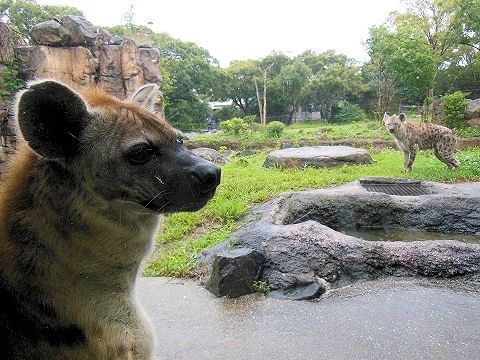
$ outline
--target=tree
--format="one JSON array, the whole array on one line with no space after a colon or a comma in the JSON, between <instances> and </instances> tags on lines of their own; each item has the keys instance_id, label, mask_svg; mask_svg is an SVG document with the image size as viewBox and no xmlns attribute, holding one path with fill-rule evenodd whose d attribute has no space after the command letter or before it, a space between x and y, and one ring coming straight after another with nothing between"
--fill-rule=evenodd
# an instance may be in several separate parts
<instances>
[{"instance_id":1,"label":"tree","mask_svg":"<svg viewBox=\"0 0 480 360\"><path fill-rule=\"evenodd\" d=\"M282 68L276 79L281 87L283 101L287 104L288 124L291 124L294 116L303 104L304 97L303 90L308 83L312 73L311 69L300 60L296 60Z\"/></svg>"},{"instance_id":2,"label":"tree","mask_svg":"<svg viewBox=\"0 0 480 360\"><path fill-rule=\"evenodd\" d=\"M214 91L216 98L223 100L231 99L236 106L242 111L243 115L253 114L253 111L256 104L256 100L255 79L260 75L259 62L255 60L244 60L242 61L233 61L227 69L223 70L219 70L219 76L217 79L217 85Z\"/></svg>"},{"instance_id":3,"label":"tree","mask_svg":"<svg viewBox=\"0 0 480 360\"><path fill-rule=\"evenodd\" d=\"M377 68L377 80L378 110L381 114L390 108L394 90L402 101L420 103L426 98L429 91L433 86L435 76L439 62L432 49L423 36L419 28L407 23L402 23L391 29L384 26L371 28L369 38L366 43L372 62Z\"/></svg>"},{"instance_id":4,"label":"tree","mask_svg":"<svg viewBox=\"0 0 480 360\"><path fill-rule=\"evenodd\" d=\"M74 7L64 6L40 5L33 0L0 0L0 20L5 21L16 27L20 33L24 36L25 40L29 41L29 34L32 27L37 24L44 21L49 20L56 16L73 15L83 16L82 12Z\"/></svg>"}]
</instances>

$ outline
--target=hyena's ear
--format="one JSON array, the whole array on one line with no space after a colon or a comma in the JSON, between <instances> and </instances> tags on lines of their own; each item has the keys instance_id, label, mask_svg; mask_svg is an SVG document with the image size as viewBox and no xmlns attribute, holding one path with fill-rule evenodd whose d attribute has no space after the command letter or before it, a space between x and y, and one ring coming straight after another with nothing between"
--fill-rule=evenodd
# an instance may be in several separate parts
<instances>
[{"instance_id":1,"label":"hyena's ear","mask_svg":"<svg viewBox=\"0 0 480 360\"><path fill-rule=\"evenodd\" d=\"M79 135L89 121L89 116L87 105L81 96L68 87L55 81L49 80L31 84L25 91L21 93L17 101L17 119L20 130L23 136L33 150L45 158L59 160L66 160L75 156L79 148Z\"/></svg>"},{"instance_id":2,"label":"hyena's ear","mask_svg":"<svg viewBox=\"0 0 480 360\"><path fill-rule=\"evenodd\" d=\"M406 120L406 115L403 113L401 113L398 118L400 118L398 119L402 122L405 122Z\"/></svg>"},{"instance_id":3,"label":"hyena's ear","mask_svg":"<svg viewBox=\"0 0 480 360\"><path fill-rule=\"evenodd\" d=\"M163 98L163 95L159 88L157 84L148 84L139 88L133 95L131 100L138 103L149 111L154 113L158 111L158 104L162 102Z\"/></svg>"},{"instance_id":4,"label":"hyena's ear","mask_svg":"<svg viewBox=\"0 0 480 360\"><path fill-rule=\"evenodd\" d=\"M384 124L389 118L390 118L385 111L383 119Z\"/></svg>"}]
</instances>

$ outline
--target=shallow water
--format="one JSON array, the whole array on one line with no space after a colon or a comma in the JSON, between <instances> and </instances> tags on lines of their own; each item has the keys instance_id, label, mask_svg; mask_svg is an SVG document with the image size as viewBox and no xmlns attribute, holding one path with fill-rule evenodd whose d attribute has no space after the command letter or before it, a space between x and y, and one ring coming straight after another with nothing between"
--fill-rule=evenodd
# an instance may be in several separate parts
<instances>
[{"instance_id":1,"label":"shallow water","mask_svg":"<svg viewBox=\"0 0 480 360\"><path fill-rule=\"evenodd\" d=\"M436 232L432 232L417 230L395 229L386 229L368 230L362 229L358 230L354 229L341 229L342 233L369 241L405 241L409 242L414 241L437 240L455 240L469 243L480 244L480 236L461 234L448 234Z\"/></svg>"},{"instance_id":2,"label":"shallow water","mask_svg":"<svg viewBox=\"0 0 480 360\"><path fill-rule=\"evenodd\" d=\"M235 299L216 298L206 290L192 282L161 278L144 278L139 281L138 295L152 319L159 340L156 353L159 359L185 360L246 359L304 360L369 359L478 359L480 352L480 290L455 282L430 282L415 280L386 280L357 284L332 291L316 302L275 300L256 295Z\"/></svg>"}]
</instances>

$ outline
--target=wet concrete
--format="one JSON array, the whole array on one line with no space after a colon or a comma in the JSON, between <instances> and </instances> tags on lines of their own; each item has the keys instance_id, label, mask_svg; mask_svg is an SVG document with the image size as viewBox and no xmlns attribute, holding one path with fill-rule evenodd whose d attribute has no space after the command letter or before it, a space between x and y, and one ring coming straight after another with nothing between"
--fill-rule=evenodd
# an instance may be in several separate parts
<instances>
[{"instance_id":1,"label":"wet concrete","mask_svg":"<svg viewBox=\"0 0 480 360\"><path fill-rule=\"evenodd\" d=\"M446 281L433 283L420 280L386 280L357 284L332 291L315 302L299 302L270 299L257 294L237 299L217 298L194 282L163 278L141 278L138 284L138 296L152 319L156 330L158 341L156 353L159 360L174 360L258 359L262 360L329 359L444 359L467 360L480 359L480 288Z\"/></svg>"}]
</instances>

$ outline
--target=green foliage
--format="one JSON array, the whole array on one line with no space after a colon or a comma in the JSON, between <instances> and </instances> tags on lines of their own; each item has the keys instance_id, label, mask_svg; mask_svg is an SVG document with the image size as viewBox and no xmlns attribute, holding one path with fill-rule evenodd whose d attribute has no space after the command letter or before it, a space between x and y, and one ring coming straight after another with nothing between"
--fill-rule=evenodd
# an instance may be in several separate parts
<instances>
[{"instance_id":1,"label":"green foliage","mask_svg":"<svg viewBox=\"0 0 480 360\"><path fill-rule=\"evenodd\" d=\"M231 119L232 118L238 117L242 117L243 113L237 106L233 105L229 105L229 106L222 107L222 108L213 112L212 118L219 122Z\"/></svg>"},{"instance_id":2,"label":"green foliage","mask_svg":"<svg viewBox=\"0 0 480 360\"><path fill-rule=\"evenodd\" d=\"M379 77L378 81L385 81L385 78L393 79L396 90L404 101L415 103L419 103L423 101L429 89L433 87L434 78L440 61L424 37L421 29L413 24L405 22L400 24L394 29L390 29L386 26L375 27L370 30L370 36L366 43L373 62L377 64L379 71Z\"/></svg>"},{"instance_id":3,"label":"green foliage","mask_svg":"<svg viewBox=\"0 0 480 360\"><path fill-rule=\"evenodd\" d=\"M279 138L285 129L285 125L281 122L277 121L272 121L266 125L266 132L268 137L271 138Z\"/></svg>"},{"instance_id":4,"label":"green foliage","mask_svg":"<svg viewBox=\"0 0 480 360\"><path fill-rule=\"evenodd\" d=\"M465 126L465 115L467 103L465 99L467 95L461 91L457 91L452 94L446 96L442 99L444 100L441 106L445 115L445 122L448 128L460 128Z\"/></svg>"},{"instance_id":5,"label":"green foliage","mask_svg":"<svg viewBox=\"0 0 480 360\"><path fill-rule=\"evenodd\" d=\"M256 116L254 115L248 115L243 118L245 123L246 123L250 126L251 125L255 122Z\"/></svg>"},{"instance_id":6,"label":"green foliage","mask_svg":"<svg viewBox=\"0 0 480 360\"><path fill-rule=\"evenodd\" d=\"M247 129L248 129L248 124L241 118L232 118L232 119L221 122L220 123L220 128L224 131L232 133L234 135L238 135L243 131Z\"/></svg>"},{"instance_id":7,"label":"green foliage","mask_svg":"<svg viewBox=\"0 0 480 360\"><path fill-rule=\"evenodd\" d=\"M10 63L4 65L4 67L0 75L2 88L0 90L0 97L5 98L10 96L16 91L20 89L25 87L25 82L18 77L18 60L14 58L14 61Z\"/></svg>"},{"instance_id":8,"label":"green foliage","mask_svg":"<svg viewBox=\"0 0 480 360\"><path fill-rule=\"evenodd\" d=\"M344 123L349 122L363 122L367 120L367 117L364 111L357 104L353 104L348 102L344 102L339 105L339 112L333 117L336 122L340 122Z\"/></svg>"},{"instance_id":9,"label":"green foliage","mask_svg":"<svg viewBox=\"0 0 480 360\"><path fill-rule=\"evenodd\" d=\"M268 295L268 292L269 294L271 290L267 283L264 281L254 281L252 287L252 289L256 292L262 293L266 295Z\"/></svg>"}]
</instances>

